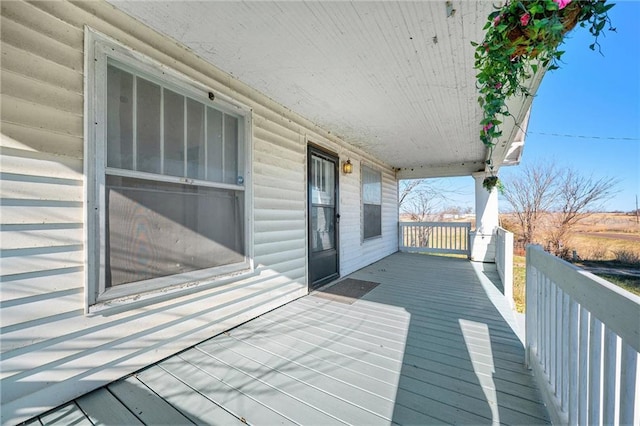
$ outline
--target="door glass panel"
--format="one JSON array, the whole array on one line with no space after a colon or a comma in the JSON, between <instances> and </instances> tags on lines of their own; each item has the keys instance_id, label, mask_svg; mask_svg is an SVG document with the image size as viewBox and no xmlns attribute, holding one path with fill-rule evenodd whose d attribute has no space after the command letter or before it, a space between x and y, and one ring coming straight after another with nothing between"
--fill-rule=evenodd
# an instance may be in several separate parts
<instances>
[{"instance_id":1,"label":"door glass panel","mask_svg":"<svg viewBox=\"0 0 640 426\"><path fill-rule=\"evenodd\" d=\"M312 251L315 252L336 248L335 212L335 163L331 161L316 156L312 156L311 175L311 222L312 232L311 239Z\"/></svg>"},{"instance_id":2,"label":"door glass panel","mask_svg":"<svg viewBox=\"0 0 640 426\"><path fill-rule=\"evenodd\" d=\"M312 203L314 204L329 205L334 206L335 189L334 184L335 180L334 173L334 163L330 161L317 157L313 157L312 162Z\"/></svg>"},{"instance_id":3,"label":"door glass panel","mask_svg":"<svg viewBox=\"0 0 640 426\"><path fill-rule=\"evenodd\" d=\"M335 248L335 229L334 225L335 209L330 207L324 207L314 206L312 209L312 251L316 252Z\"/></svg>"}]
</instances>

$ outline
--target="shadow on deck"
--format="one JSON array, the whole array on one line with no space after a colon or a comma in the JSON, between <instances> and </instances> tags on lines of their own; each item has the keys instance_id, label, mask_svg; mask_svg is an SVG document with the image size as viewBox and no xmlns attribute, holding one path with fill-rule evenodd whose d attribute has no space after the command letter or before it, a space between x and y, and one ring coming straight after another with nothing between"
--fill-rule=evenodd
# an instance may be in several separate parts
<instances>
[{"instance_id":1,"label":"shadow on deck","mask_svg":"<svg viewBox=\"0 0 640 426\"><path fill-rule=\"evenodd\" d=\"M495 268L461 259L401 253L396 253L353 274L348 277L380 284L352 304L327 299L315 293L299 299L131 376L82 397L40 418L44 422L51 418L69 424L71 420L113 423L176 424L342 424L537 424L549 422L546 409L541 402L531 374L524 366L524 349L513 328L515 323L505 301L492 283L496 278Z\"/></svg>"}]
</instances>

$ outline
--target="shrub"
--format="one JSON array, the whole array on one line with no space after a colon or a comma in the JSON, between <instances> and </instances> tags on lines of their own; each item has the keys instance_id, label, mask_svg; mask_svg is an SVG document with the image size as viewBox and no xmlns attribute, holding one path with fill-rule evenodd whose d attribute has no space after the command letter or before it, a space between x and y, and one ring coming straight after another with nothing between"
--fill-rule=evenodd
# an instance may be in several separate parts
<instances>
[{"instance_id":1,"label":"shrub","mask_svg":"<svg viewBox=\"0 0 640 426\"><path fill-rule=\"evenodd\" d=\"M640 265L640 255L636 252L631 250L623 249L621 250L615 250L614 253L615 258L618 262L629 265L636 265L634 266Z\"/></svg>"}]
</instances>

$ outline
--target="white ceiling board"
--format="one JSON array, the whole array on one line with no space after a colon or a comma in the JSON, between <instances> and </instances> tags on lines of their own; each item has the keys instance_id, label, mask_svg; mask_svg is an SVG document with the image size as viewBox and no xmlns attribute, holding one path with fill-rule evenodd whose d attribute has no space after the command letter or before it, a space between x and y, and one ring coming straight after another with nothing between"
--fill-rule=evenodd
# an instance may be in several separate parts
<instances>
[{"instance_id":1,"label":"white ceiling board","mask_svg":"<svg viewBox=\"0 0 640 426\"><path fill-rule=\"evenodd\" d=\"M205 2L111 1L114 5L160 32L180 42L211 63L304 117L395 167L401 168L438 166L440 170L449 169L449 174L468 174L470 169L481 168L487 152L479 139L481 112L477 102L472 41L481 41L486 17L494 8L489 1L453 1L455 15L447 17L446 1L304 2ZM504 135L510 135L513 129L504 129Z\"/></svg>"}]
</instances>

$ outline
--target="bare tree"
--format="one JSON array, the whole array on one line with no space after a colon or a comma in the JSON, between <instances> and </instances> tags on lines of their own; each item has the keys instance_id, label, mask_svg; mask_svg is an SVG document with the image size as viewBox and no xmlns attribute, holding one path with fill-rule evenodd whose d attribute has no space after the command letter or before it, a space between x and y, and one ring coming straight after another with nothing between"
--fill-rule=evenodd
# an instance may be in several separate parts
<instances>
[{"instance_id":1,"label":"bare tree","mask_svg":"<svg viewBox=\"0 0 640 426\"><path fill-rule=\"evenodd\" d=\"M435 216L440 216L444 207L444 203L449 200L449 195L454 193L458 190L444 188L435 181L430 181L427 179L417 179L415 180L402 180L399 184L399 207L401 212L409 215L412 221L422 221L433 220Z\"/></svg>"},{"instance_id":2,"label":"bare tree","mask_svg":"<svg viewBox=\"0 0 640 426\"><path fill-rule=\"evenodd\" d=\"M567 239L575 225L596 211L602 210L603 203L611 198L616 192L617 179L608 177L597 179L592 176L583 176L572 169L566 169L561 173L555 197L555 211L549 233L551 246L555 254L567 258L568 254L563 244Z\"/></svg>"},{"instance_id":3,"label":"bare tree","mask_svg":"<svg viewBox=\"0 0 640 426\"><path fill-rule=\"evenodd\" d=\"M413 179L409 180L401 180L399 184L399 197L398 201L399 207L402 207L405 202L410 196L414 190L426 181L423 179Z\"/></svg>"},{"instance_id":4,"label":"bare tree","mask_svg":"<svg viewBox=\"0 0 640 426\"><path fill-rule=\"evenodd\" d=\"M399 184L399 204L400 212L408 215L411 221L418 222L436 221L442 219L444 203L449 199L448 195L456 192L456 190L444 188L435 181L430 181L426 179L417 179L415 180L402 180ZM424 247L428 246L429 239L432 227L423 227L411 237L418 240L411 243Z\"/></svg>"},{"instance_id":5,"label":"bare tree","mask_svg":"<svg viewBox=\"0 0 640 426\"><path fill-rule=\"evenodd\" d=\"M520 173L505 183L503 194L514 210L520 226L524 243L528 244L536 241L537 233L542 217L552 206L556 198L557 192L555 185L559 173L554 165L550 163L546 164L527 165L520 169Z\"/></svg>"}]
</instances>

